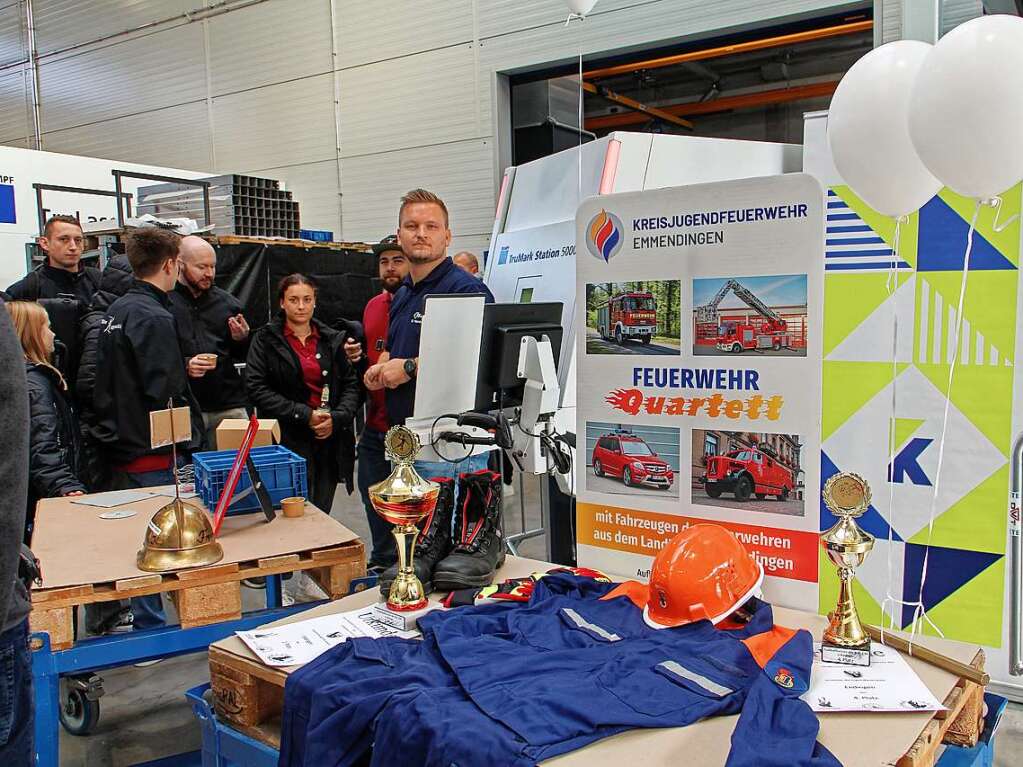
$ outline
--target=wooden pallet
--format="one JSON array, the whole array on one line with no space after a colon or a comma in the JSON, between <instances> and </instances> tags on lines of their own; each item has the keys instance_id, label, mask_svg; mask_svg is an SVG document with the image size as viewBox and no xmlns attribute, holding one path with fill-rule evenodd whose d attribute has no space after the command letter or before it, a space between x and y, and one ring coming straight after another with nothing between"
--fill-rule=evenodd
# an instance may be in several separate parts
<instances>
[{"instance_id":1,"label":"wooden pallet","mask_svg":"<svg viewBox=\"0 0 1023 767\"><path fill-rule=\"evenodd\" d=\"M976 745L983 727L984 687L961 678L956 686L948 695L943 702L948 710L937 712L908 751L897 763L897 767L930 767L935 764L942 743L960 746L972 747ZM985 655L981 649L970 665L981 670L985 667Z\"/></svg>"},{"instance_id":2,"label":"wooden pallet","mask_svg":"<svg viewBox=\"0 0 1023 767\"><path fill-rule=\"evenodd\" d=\"M241 580L306 570L333 600L346 596L351 580L365 575L365 553L362 541L354 540L342 545L243 562L211 566L162 574L150 574L121 580L60 588L35 590L32 594L31 630L49 632L51 648L55 650L67 649L73 645L72 613L77 606L167 592L173 600L183 629L241 618Z\"/></svg>"},{"instance_id":3,"label":"wooden pallet","mask_svg":"<svg viewBox=\"0 0 1023 767\"><path fill-rule=\"evenodd\" d=\"M244 734L276 748L280 747L280 726L286 673L211 645L209 652L210 677L215 709L219 718ZM958 686L946 697L944 703L948 710L936 713L911 748L897 763L897 767L934 767L942 743L963 746L976 746L983 724L983 687L961 679ZM979 651L972 665L980 670L984 667L984 651Z\"/></svg>"},{"instance_id":4,"label":"wooden pallet","mask_svg":"<svg viewBox=\"0 0 1023 767\"><path fill-rule=\"evenodd\" d=\"M206 237L212 242L223 245L251 244L274 245L284 245L308 249L312 248L366 252L372 252L372 246L365 243L333 242L323 242L298 239L286 239L236 235L217 235Z\"/></svg>"}]
</instances>

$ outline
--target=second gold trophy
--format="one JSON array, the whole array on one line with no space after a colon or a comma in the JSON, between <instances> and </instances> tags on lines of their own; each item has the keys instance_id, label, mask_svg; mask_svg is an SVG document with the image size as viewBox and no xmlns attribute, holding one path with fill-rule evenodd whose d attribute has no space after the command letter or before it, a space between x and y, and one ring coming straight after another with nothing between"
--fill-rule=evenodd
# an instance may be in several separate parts
<instances>
[{"instance_id":1,"label":"second gold trophy","mask_svg":"<svg viewBox=\"0 0 1023 767\"><path fill-rule=\"evenodd\" d=\"M430 513L436 505L440 489L438 484L425 480L415 471L414 463L421 448L419 440L415 433L403 426L391 427L385 437L385 449L394 466L390 476L369 488L370 499L376 513L394 525L393 534L396 540L398 556L398 571L387 596L386 604L389 609L400 612L414 611L426 607L427 601L422 584L415 574L413 563L414 552L419 533L418 522Z\"/></svg>"}]
</instances>

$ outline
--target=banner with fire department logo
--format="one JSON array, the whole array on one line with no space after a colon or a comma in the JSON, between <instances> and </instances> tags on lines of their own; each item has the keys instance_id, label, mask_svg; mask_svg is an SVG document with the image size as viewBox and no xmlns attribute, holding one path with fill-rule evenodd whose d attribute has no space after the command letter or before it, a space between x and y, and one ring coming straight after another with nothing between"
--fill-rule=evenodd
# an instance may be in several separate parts
<instances>
[{"instance_id":1,"label":"banner with fire department logo","mask_svg":"<svg viewBox=\"0 0 1023 767\"><path fill-rule=\"evenodd\" d=\"M578 383L577 434L578 556L580 564L631 577L646 577L653 556L677 532L698 521L713 521L731 528L765 566L765 594L782 605L817 609L821 410L824 217L822 188L810 175L789 175L592 198L581 205L576 221Z\"/></svg>"}]
</instances>

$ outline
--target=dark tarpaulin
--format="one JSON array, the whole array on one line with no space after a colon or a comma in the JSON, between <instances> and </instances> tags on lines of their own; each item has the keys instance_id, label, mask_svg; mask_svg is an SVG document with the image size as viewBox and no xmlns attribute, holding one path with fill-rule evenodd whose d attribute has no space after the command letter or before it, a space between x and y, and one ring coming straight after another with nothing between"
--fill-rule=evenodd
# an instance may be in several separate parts
<instances>
[{"instance_id":1,"label":"dark tarpaulin","mask_svg":"<svg viewBox=\"0 0 1023 767\"><path fill-rule=\"evenodd\" d=\"M253 329L265 324L279 309L276 294L278 282L287 275L298 272L315 278L319 284L316 317L329 325L335 325L340 318L361 322L364 305L379 289L377 258L372 253L333 250L324 248L305 248L281 244L241 243L217 246L217 285L235 296L243 305L246 318Z\"/></svg>"}]
</instances>

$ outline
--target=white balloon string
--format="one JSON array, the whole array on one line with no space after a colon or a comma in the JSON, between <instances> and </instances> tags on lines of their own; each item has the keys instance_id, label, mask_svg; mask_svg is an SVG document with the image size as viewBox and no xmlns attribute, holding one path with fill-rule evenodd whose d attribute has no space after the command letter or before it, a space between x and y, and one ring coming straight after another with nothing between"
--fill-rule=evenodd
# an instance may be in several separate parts
<instances>
[{"instance_id":1,"label":"white balloon string","mask_svg":"<svg viewBox=\"0 0 1023 767\"><path fill-rule=\"evenodd\" d=\"M988 200L984 201L984 204L995 208L995 214L992 228L997 233L1001 233L1020 217L1019 213L1015 214L1006 221L999 223L999 218L1001 214L1003 205L1003 198L998 195Z\"/></svg>"},{"instance_id":2,"label":"white balloon string","mask_svg":"<svg viewBox=\"0 0 1023 767\"><path fill-rule=\"evenodd\" d=\"M944 636L930 619L923 604L923 594L928 570L930 549L942 473L953 384L959 353L962 327L964 319L964 305L973 244L977 220L982 202L977 200L968 233L958 302L955 329L950 329L953 333L953 341L945 399L942 426L940 436L934 486L929 513L927 542L921 570L918 603L914 616L910 639L910 647L917 631L921 628L921 618L925 620L942 636Z\"/></svg>"},{"instance_id":3,"label":"white balloon string","mask_svg":"<svg viewBox=\"0 0 1023 767\"><path fill-rule=\"evenodd\" d=\"M882 614L880 624L881 644L885 644L885 617L888 616L889 628L894 629L896 624L895 612L897 600L891 592L894 567L893 561L895 508L894 503L894 485L892 471L896 447L895 440L896 396L898 323L897 300L895 294L898 288L898 268L900 248L901 226L908 218L901 216L896 218L893 240L893 250L886 287L887 293L892 303L893 318L891 356L892 367L891 402L891 416L889 420L887 477L889 490L888 516L887 520L888 532L886 594L881 607ZM889 605L892 609L889 615Z\"/></svg>"}]
</instances>

